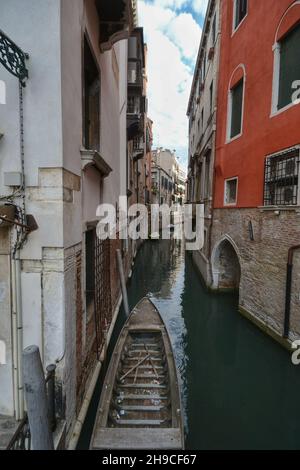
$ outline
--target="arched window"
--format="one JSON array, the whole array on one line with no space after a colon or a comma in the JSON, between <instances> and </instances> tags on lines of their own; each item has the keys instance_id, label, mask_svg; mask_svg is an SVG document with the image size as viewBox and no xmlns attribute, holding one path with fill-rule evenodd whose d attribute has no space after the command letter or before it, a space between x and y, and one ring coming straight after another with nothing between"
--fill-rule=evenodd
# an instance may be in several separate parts
<instances>
[{"instance_id":1,"label":"arched window","mask_svg":"<svg viewBox=\"0 0 300 470\"><path fill-rule=\"evenodd\" d=\"M241 136L243 131L243 123L244 105L245 89L246 79L245 66L241 64L233 72L229 83L228 98L227 128L227 136L226 140L229 142Z\"/></svg>"},{"instance_id":2,"label":"arched window","mask_svg":"<svg viewBox=\"0 0 300 470\"><path fill-rule=\"evenodd\" d=\"M300 87L300 58L299 54L300 34L300 1L298 0L290 6L281 19L276 32L275 43L273 47L274 55L273 93L272 100L272 115L282 112L299 103L297 91Z\"/></svg>"},{"instance_id":3,"label":"arched window","mask_svg":"<svg viewBox=\"0 0 300 470\"><path fill-rule=\"evenodd\" d=\"M6 86L4 81L0 80L0 104L6 104Z\"/></svg>"}]
</instances>

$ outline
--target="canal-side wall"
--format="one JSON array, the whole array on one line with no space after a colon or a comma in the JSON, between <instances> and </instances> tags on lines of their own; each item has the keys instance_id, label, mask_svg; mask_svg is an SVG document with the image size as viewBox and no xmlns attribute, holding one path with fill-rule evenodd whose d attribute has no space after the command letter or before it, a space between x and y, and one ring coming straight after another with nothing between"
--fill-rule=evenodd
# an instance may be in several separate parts
<instances>
[{"instance_id":1,"label":"canal-side wall","mask_svg":"<svg viewBox=\"0 0 300 470\"><path fill-rule=\"evenodd\" d=\"M223 263L223 268L230 270L233 264L229 263L226 267L226 246L231 245L238 259L240 266L239 306L242 311L250 318L259 320L261 324L273 331L278 338L282 337L283 333L285 306L286 279L288 255L289 248L300 243L300 209L278 210L257 209L216 209L214 213L214 220L212 236L212 244L211 267L213 274L217 263L216 256L222 257ZM290 331L289 340L300 338L300 250L295 253L294 260L291 303ZM249 231L249 222L252 223L254 240L251 240L251 235ZM224 246L223 250L218 251L219 246ZM227 245L223 244L226 239ZM217 285L212 286L217 289Z\"/></svg>"}]
</instances>

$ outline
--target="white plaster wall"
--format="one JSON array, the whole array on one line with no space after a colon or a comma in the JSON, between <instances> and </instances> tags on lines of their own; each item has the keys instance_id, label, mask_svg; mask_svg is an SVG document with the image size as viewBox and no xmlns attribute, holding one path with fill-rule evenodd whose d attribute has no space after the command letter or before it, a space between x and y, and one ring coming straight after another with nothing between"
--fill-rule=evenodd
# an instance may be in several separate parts
<instances>
[{"instance_id":1,"label":"white plaster wall","mask_svg":"<svg viewBox=\"0 0 300 470\"><path fill-rule=\"evenodd\" d=\"M60 57L58 46L60 35L60 0L0 0L1 22L1 29L21 48L31 56L28 62L29 78L24 94L25 144L25 151L28 156L25 166L27 185L37 186L38 182L38 167L49 166L61 166L62 160L62 151L61 128ZM4 131L5 135L0 144L0 187L2 193L3 185L3 171L16 171L20 170L19 157L19 146L18 131L19 127L18 106L18 81L1 66L0 71L0 80L5 80L7 87L7 96L6 105L0 106L0 126Z\"/></svg>"},{"instance_id":2,"label":"white plaster wall","mask_svg":"<svg viewBox=\"0 0 300 470\"><path fill-rule=\"evenodd\" d=\"M34 273L30 272L28 273L23 271L21 276L22 288L22 303L27 307L24 311L23 318L23 344L24 348L34 344L38 346L40 350L43 359L43 338L42 334L43 324L41 298L42 300L41 285L41 273Z\"/></svg>"},{"instance_id":3,"label":"white plaster wall","mask_svg":"<svg viewBox=\"0 0 300 470\"><path fill-rule=\"evenodd\" d=\"M6 351L5 364L0 365L0 414L9 415L13 415L14 410L14 406L12 390L13 386L12 365L12 353L11 330L11 312L10 281L10 267L9 244L9 231L2 229L0 231L0 340L4 342Z\"/></svg>"},{"instance_id":4,"label":"white plaster wall","mask_svg":"<svg viewBox=\"0 0 300 470\"><path fill-rule=\"evenodd\" d=\"M44 347L45 361L46 365L58 362L64 357L65 349L65 332L64 287L64 272L45 272L43 275L43 282L42 286L43 290L43 301L44 323Z\"/></svg>"},{"instance_id":5,"label":"white plaster wall","mask_svg":"<svg viewBox=\"0 0 300 470\"><path fill-rule=\"evenodd\" d=\"M1 29L18 45L31 56L27 64L29 71L29 79L23 92L24 98L25 177L27 186L26 199L26 212L34 215L40 229L30 235L21 255L23 259L32 261L29 269L22 272L23 335L24 348L30 344L37 344L40 348L43 357L42 313L41 302L41 268L35 265L37 260L41 260L43 246L62 246L62 188L52 185L41 187L39 168L48 167L56 168L62 166L61 84L60 61L60 0L0 0ZM7 72L4 67L0 66L0 80L4 80L6 85L6 104L0 104L0 128L4 135L0 142L0 195L11 193L12 188L4 187L3 172L14 171L21 172L19 133L19 97L18 80ZM8 298L6 316L2 316L2 307L0 318L6 318L6 325L0 324L2 333L8 345L8 355L7 374L0 367L0 413L13 415L13 397L11 353L11 318L10 301ZM10 286L9 265L3 269ZM58 299L57 290L54 294Z\"/></svg>"},{"instance_id":6,"label":"white plaster wall","mask_svg":"<svg viewBox=\"0 0 300 470\"><path fill-rule=\"evenodd\" d=\"M84 190L82 195L83 211L83 221L84 227L88 221L96 221L96 210L98 205L101 201L101 189L104 183L100 180L98 171L92 168L88 168L83 174L82 179L82 183Z\"/></svg>"},{"instance_id":7,"label":"white plaster wall","mask_svg":"<svg viewBox=\"0 0 300 470\"><path fill-rule=\"evenodd\" d=\"M113 169L113 172L105 179L103 187L103 202L115 204L118 201L120 184L120 156L121 152L120 147L120 107L119 88L114 77L112 67L112 52L110 51L101 55L100 60L101 73L102 77L101 106L101 153L103 157Z\"/></svg>"},{"instance_id":8,"label":"white plaster wall","mask_svg":"<svg viewBox=\"0 0 300 470\"><path fill-rule=\"evenodd\" d=\"M82 44L83 32L85 28L84 4L83 0L63 0L61 3L61 48L62 66L61 70L62 92L62 114L63 148L63 167L67 170L76 175L81 176L81 157L80 150L82 147ZM74 193L73 203L64 203L64 247L67 248L73 246L81 241L82 235L82 202L80 194ZM89 204L96 206L99 200L95 194ZM85 191L85 185L83 185L83 194Z\"/></svg>"}]
</instances>

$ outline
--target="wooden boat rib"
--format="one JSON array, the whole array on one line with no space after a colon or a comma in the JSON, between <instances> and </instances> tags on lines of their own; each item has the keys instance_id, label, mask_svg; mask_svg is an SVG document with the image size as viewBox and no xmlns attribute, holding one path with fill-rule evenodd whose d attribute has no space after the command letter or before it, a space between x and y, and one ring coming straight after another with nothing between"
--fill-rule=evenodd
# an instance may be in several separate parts
<instances>
[{"instance_id":1,"label":"wooden boat rib","mask_svg":"<svg viewBox=\"0 0 300 470\"><path fill-rule=\"evenodd\" d=\"M176 367L170 339L163 321L157 309L149 299L144 298L137 305L131 313L121 333L115 348L104 383L91 442L90 448L94 450L103 449L184 449L183 423Z\"/></svg>"}]
</instances>

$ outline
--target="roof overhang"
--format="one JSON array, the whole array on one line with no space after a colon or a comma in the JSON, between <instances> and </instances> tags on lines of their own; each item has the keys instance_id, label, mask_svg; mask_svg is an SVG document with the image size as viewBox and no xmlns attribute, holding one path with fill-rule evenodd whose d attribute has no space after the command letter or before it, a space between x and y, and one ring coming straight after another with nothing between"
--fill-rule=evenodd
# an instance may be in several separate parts
<instances>
[{"instance_id":1,"label":"roof overhang","mask_svg":"<svg viewBox=\"0 0 300 470\"><path fill-rule=\"evenodd\" d=\"M100 24L100 48L102 52L110 50L115 43L124 39L128 39L134 26L134 13L132 0L96 0L96 5L99 16Z\"/></svg>"}]
</instances>

